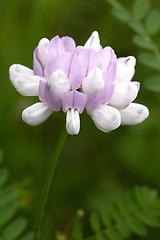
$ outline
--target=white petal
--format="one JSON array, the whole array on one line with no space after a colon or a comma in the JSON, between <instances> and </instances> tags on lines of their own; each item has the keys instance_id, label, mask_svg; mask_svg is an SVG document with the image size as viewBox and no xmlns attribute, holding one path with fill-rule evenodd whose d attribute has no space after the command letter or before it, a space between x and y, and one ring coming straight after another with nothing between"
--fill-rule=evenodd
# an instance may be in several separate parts
<instances>
[{"instance_id":1,"label":"white petal","mask_svg":"<svg viewBox=\"0 0 160 240\"><path fill-rule=\"evenodd\" d=\"M49 60L48 51L49 40L46 38L44 38L40 40L38 46L38 57L44 68L47 66Z\"/></svg>"},{"instance_id":2,"label":"white petal","mask_svg":"<svg viewBox=\"0 0 160 240\"><path fill-rule=\"evenodd\" d=\"M122 121L122 125L133 125L143 122L149 115L149 111L147 107L141 104L133 103L131 103L128 107L123 110L120 110L121 118Z\"/></svg>"},{"instance_id":3,"label":"white petal","mask_svg":"<svg viewBox=\"0 0 160 240\"><path fill-rule=\"evenodd\" d=\"M99 68L95 68L91 70L87 76L87 77L84 78L82 85L83 92L87 94L90 94L103 87L104 86L104 82L102 73L100 69Z\"/></svg>"},{"instance_id":4,"label":"white petal","mask_svg":"<svg viewBox=\"0 0 160 240\"><path fill-rule=\"evenodd\" d=\"M116 80L119 81L130 81L132 78L135 72L135 69L136 61L135 57L131 56L129 56L127 57L118 58L117 61L117 65Z\"/></svg>"},{"instance_id":5,"label":"white petal","mask_svg":"<svg viewBox=\"0 0 160 240\"><path fill-rule=\"evenodd\" d=\"M84 48L89 49L87 48L91 48L96 51L99 52L101 46L100 43L99 35L97 31L94 31L90 37L87 41L84 46Z\"/></svg>"},{"instance_id":6,"label":"white petal","mask_svg":"<svg viewBox=\"0 0 160 240\"><path fill-rule=\"evenodd\" d=\"M101 105L91 113L91 116L94 122L98 129L99 129L104 132L109 132L119 127L121 123L121 119L120 114L118 110L110 106L103 104Z\"/></svg>"},{"instance_id":7,"label":"white petal","mask_svg":"<svg viewBox=\"0 0 160 240\"><path fill-rule=\"evenodd\" d=\"M39 124L43 122L50 116L53 111L47 107L45 103L39 102L37 103L36 103L25 109L22 113L22 117L23 121L30 125L34 126Z\"/></svg>"},{"instance_id":8,"label":"white petal","mask_svg":"<svg viewBox=\"0 0 160 240\"><path fill-rule=\"evenodd\" d=\"M50 89L53 94L54 95L58 97L61 97L64 92L68 92L70 89L70 83L68 79L66 74L61 70L57 70L54 72L53 73L48 81L48 85Z\"/></svg>"},{"instance_id":9,"label":"white petal","mask_svg":"<svg viewBox=\"0 0 160 240\"><path fill-rule=\"evenodd\" d=\"M72 108L73 109L71 109L67 111L66 122L66 129L68 134L73 135L77 135L79 133L80 129L80 119L78 111Z\"/></svg>"},{"instance_id":10,"label":"white petal","mask_svg":"<svg viewBox=\"0 0 160 240\"><path fill-rule=\"evenodd\" d=\"M109 102L109 106L110 105L118 109L123 109L127 106L136 98L138 93L138 89L137 85L133 82L120 82L115 85L115 89L113 93L112 97Z\"/></svg>"},{"instance_id":11,"label":"white petal","mask_svg":"<svg viewBox=\"0 0 160 240\"><path fill-rule=\"evenodd\" d=\"M20 76L16 78L13 85L14 85L14 86L19 93L25 96L38 96L39 86L40 80L41 80L43 79L37 76Z\"/></svg>"},{"instance_id":12,"label":"white petal","mask_svg":"<svg viewBox=\"0 0 160 240\"><path fill-rule=\"evenodd\" d=\"M22 65L18 64L14 64L10 66L9 71L10 79L13 85L14 85L15 79L19 76L32 76L33 74L33 70L30 69Z\"/></svg>"}]
</instances>

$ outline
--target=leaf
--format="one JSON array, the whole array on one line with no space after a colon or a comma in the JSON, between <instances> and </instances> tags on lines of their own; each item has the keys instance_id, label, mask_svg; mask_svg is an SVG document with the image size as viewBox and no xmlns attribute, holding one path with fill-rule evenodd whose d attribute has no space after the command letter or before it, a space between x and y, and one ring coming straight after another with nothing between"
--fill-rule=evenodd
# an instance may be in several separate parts
<instances>
[{"instance_id":1,"label":"leaf","mask_svg":"<svg viewBox=\"0 0 160 240\"><path fill-rule=\"evenodd\" d=\"M140 53L138 57L141 62L142 63L147 66L149 66L149 67L160 71L160 63L157 58L156 58L154 54L146 52L141 52L143 53Z\"/></svg>"},{"instance_id":2,"label":"leaf","mask_svg":"<svg viewBox=\"0 0 160 240\"><path fill-rule=\"evenodd\" d=\"M4 186L6 183L8 179L9 175L8 169L4 167L1 167L0 170L0 188Z\"/></svg>"},{"instance_id":3,"label":"leaf","mask_svg":"<svg viewBox=\"0 0 160 240\"><path fill-rule=\"evenodd\" d=\"M21 217L20 217L16 219L8 225L5 229L3 233L3 240L13 240L19 237L20 237L20 236L24 231L27 225L27 220L25 218Z\"/></svg>"},{"instance_id":4,"label":"leaf","mask_svg":"<svg viewBox=\"0 0 160 240\"><path fill-rule=\"evenodd\" d=\"M17 205L15 203L11 203L13 204L10 204L6 206L1 209L0 210L0 226L4 225L12 219L15 214L17 210Z\"/></svg>"},{"instance_id":5,"label":"leaf","mask_svg":"<svg viewBox=\"0 0 160 240\"><path fill-rule=\"evenodd\" d=\"M100 231L101 227L100 220L97 214L98 213L92 213L90 216L90 223L93 230L93 231L97 232Z\"/></svg>"},{"instance_id":6,"label":"leaf","mask_svg":"<svg viewBox=\"0 0 160 240\"><path fill-rule=\"evenodd\" d=\"M8 187L2 190L0 190L0 207L2 207L6 205L14 200L16 196L16 189L11 186L8 186Z\"/></svg>"},{"instance_id":7,"label":"leaf","mask_svg":"<svg viewBox=\"0 0 160 240\"><path fill-rule=\"evenodd\" d=\"M26 234L19 240L33 240L34 236L34 233L32 232L30 232Z\"/></svg>"},{"instance_id":8,"label":"leaf","mask_svg":"<svg viewBox=\"0 0 160 240\"><path fill-rule=\"evenodd\" d=\"M144 35L144 30L142 26L137 19L131 18L127 23L129 27L130 25L131 30L132 29L139 34Z\"/></svg>"},{"instance_id":9,"label":"leaf","mask_svg":"<svg viewBox=\"0 0 160 240\"><path fill-rule=\"evenodd\" d=\"M114 231L108 231L107 233L107 237L111 240L123 240L122 236L116 231L112 230Z\"/></svg>"},{"instance_id":10,"label":"leaf","mask_svg":"<svg viewBox=\"0 0 160 240\"><path fill-rule=\"evenodd\" d=\"M121 7L122 8L113 8L112 10L112 14L117 18L122 21L126 22L131 18L130 14L125 8Z\"/></svg>"},{"instance_id":11,"label":"leaf","mask_svg":"<svg viewBox=\"0 0 160 240\"><path fill-rule=\"evenodd\" d=\"M144 83L146 88L153 91L158 92L160 92L160 75L155 75L157 76L153 76L146 79L145 83Z\"/></svg>"},{"instance_id":12,"label":"leaf","mask_svg":"<svg viewBox=\"0 0 160 240\"><path fill-rule=\"evenodd\" d=\"M76 237L77 240L82 240L83 238L83 231L79 221L77 220L74 224L73 228L72 229L72 233L74 239Z\"/></svg>"},{"instance_id":13,"label":"leaf","mask_svg":"<svg viewBox=\"0 0 160 240\"><path fill-rule=\"evenodd\" d=\"M148 15L145 22L146 31L151 35L157 34L159 32L160 28L160 10L158 9L154 9L152 10L151 11L149 15L148 13Z\"/></svg>"},{"instance_id":14,"label":"leaf","mask_svg":"<svg viewBox=\"0 0 160 240\"><path fill-rule=\"evenodd\" d=\"M144 212L137 211L136 214L136 216L138 219L139 220L146 225L150 226L151 227L159 227L160 225L160 221L153 215L149 212L148 213Z\"/></svg>"},{"instance_id":15,"label":"leaf","mask_svg":"<svg viewBox=\"0 0 160 240\"><path fill-rule=\"evenodd\" d=\"M153 50L155 46L154 45L150 39L142 37L143 36L135 35L132 40L133 40L134 44L142 48L150 50Z\"/></svg>"},{"instance_id":16,"label":"leaf","mask_svg":"<svg viewBox=\"0 0 160 240\"><path fill-rule=\"evenodd\" d=\"M102 221L105 226L107 226L111 224L111 218L110 213L108 209L107 210L105 209L106 210L101 210L100 213Z\"/></svg>"},{"instance_id":17,"label":"leaf","mask_svg":"<svg viewBox=\"0 0 160 240\"><path fill-rule=\"evenodd\" d=\"M133 10L133 14L136 19L140 20L144 18L150 8L150 1L148 0L135 0L133 5L133 9L131 10Z\"/></svg>"},{"instance_id":18,"label":"leaf","mask_svg":"<svg viewBox=\"0 0 160 240\"><path fill-rule=\"evenodd\" d=\"M141 236L145 237L147 235L147 231L145 226L141 222L134 218L133 218L129 221L127 221L127 224L130 230L135 233Z\"/></svg>"}]
</instances>

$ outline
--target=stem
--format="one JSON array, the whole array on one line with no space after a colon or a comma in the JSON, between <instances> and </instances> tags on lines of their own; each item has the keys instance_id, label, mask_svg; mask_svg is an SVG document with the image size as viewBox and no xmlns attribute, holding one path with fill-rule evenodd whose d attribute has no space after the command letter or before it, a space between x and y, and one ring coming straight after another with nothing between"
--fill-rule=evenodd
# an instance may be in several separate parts
<instances>
[{"instance_id":1,"label":"stem","mask_svg":"<svg viewBox=\"0 0 160 240\"><path fill-rule=\"evenodd\" d=\"M38 210L35 223L35 227L34 240L38 240L42 239L42 223L44 218L44 214L46 209L46 205L48 200L50 190L53 180L56 167L58 161L61 153L67 136L66 131L63 131L60 137L56 147L51 158L50 165L49 163L48 173L45 181L44 186L41 197L40 202L39 210Z\"/></svg>"}]
</instances>

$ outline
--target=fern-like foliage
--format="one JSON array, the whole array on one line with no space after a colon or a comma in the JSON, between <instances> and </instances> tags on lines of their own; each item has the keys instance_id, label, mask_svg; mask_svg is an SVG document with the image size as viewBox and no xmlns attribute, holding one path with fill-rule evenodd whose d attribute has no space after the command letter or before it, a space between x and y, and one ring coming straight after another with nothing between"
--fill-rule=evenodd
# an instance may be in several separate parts
<instances>
[{"instance_id":1,"label":"fern-like foliage","mask_svg":"<svg viewBox=\"0 0 160 240\"><path fill-rule=\"evenodd\" d=\"M0 240L32 240L33 238L33 233L31 232L26 233L27 224L27 220L25 217L19 216L17 215L18 211L17 194L17 190L13 185L9 184L8 183L9 176L9 172L7 168L3 166L1 166L3 158L3 154L1 150L0 151Z\"/></svg>"},{"instance_id":2,"label":"fern-like foliage","mask_svg":"<svg viewBox=\"0 0 160 240\"><path fill-rule=\"evenodd\" d=\"M121 240L128 239L134 234L141 236L147 236L147 227L160 227L160 198L157 191L145 186L143 187L136 186L132 191L128 192L124 195L118 199L112 205L106 209L104 209L99 212L95 212L90 215L89 221L91 228L92 233L91 236L86 237L82 229L80 216L75 222L72 228L72 232L68 238L68 236L64 237L63 235L63 239L72 240L72 239L77 240ZM62 238L57 238L57 240Z\"/></svg>"},{"instance_id":3,"label":"fern-like foliage","mask_svg":"<svg viewBox=\"0 0 160 240\"><path fill-rule=\"evenodd\" d=\"M106 0L112 7L112 14L121 21L128 25L135 33L133 37L133 43L144 50L139 54L138 58L140 62L149 67L157 71L156 75L148 78L145 83L146 87L152 90L160 92L160 44L158 45L155 40L155 36L160 32L160 9L156 8L152 9L150 0L136 0L132 1L130 10L128 9L116 0Z\"/></svg>"}]
</instances>

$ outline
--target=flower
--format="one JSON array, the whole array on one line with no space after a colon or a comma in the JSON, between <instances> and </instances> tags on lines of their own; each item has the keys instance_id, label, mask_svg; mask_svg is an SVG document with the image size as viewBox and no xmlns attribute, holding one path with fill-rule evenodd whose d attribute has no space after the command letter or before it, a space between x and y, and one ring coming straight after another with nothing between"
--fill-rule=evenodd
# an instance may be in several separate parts
<instances>
[{"instance_id":1,"label":"flower","mask_svg":"<svg viewBox=\"0 0 160 240\"><path fill-rule=\"evenodd\" d=\"M47 119L53 112L61 110L66 113L66 129L69 135L75 135L79 133L80 129L80 114L86 109L97 127L104 132L108 132L113 130L124 124L133 125L141 122L148 117L149 113L148 109L142 104L132 103L136 98L140 88L139 82L131 81L134 74L136 61L134 57L130 56L128 57L118 58L112 48L108 46L104 48L100 45L100 41L98 32L94 31L84 46L77 46L72 38L68 37L61 37L57 36L50 40L44 38L40 40L34 51L33 58L33 70L19 64L13 64L9 70L10 78L13 85L19 93L25 96L38 96L40 101L26 108L22 113L22 119L30 125L38 125Z\"/></svg>"}]
</instances>

